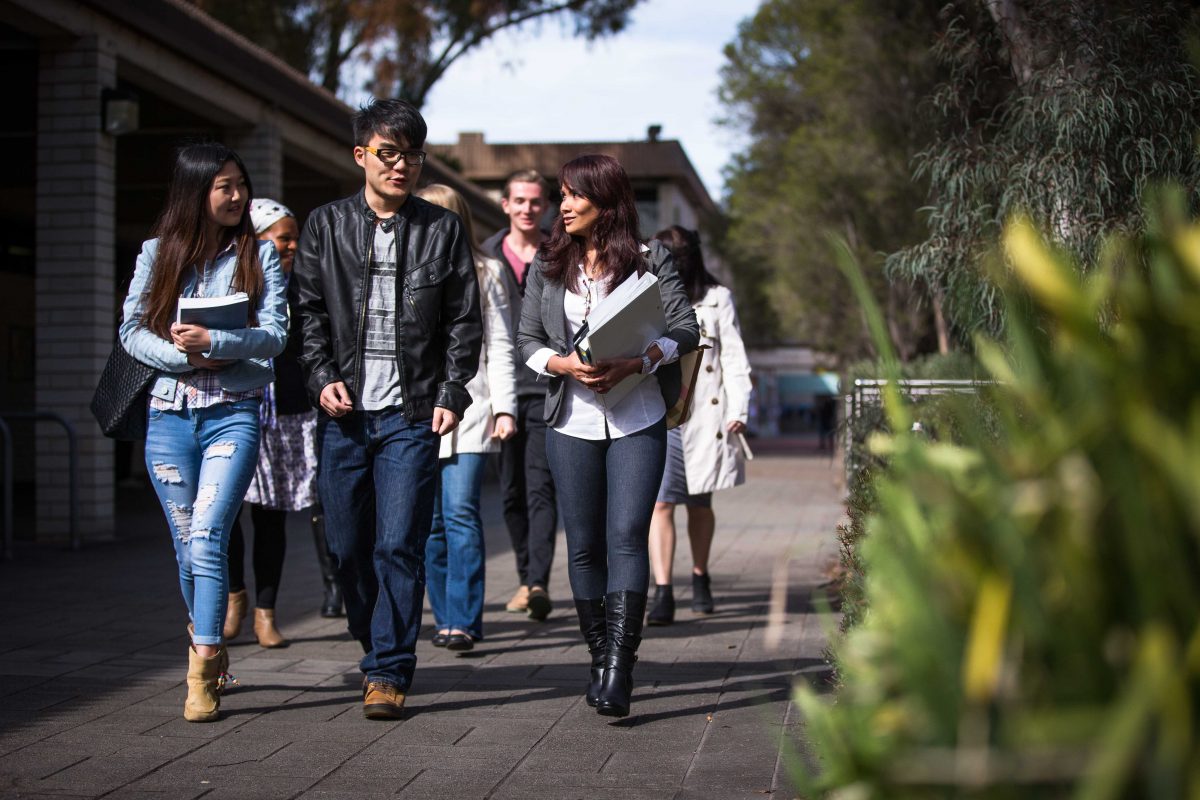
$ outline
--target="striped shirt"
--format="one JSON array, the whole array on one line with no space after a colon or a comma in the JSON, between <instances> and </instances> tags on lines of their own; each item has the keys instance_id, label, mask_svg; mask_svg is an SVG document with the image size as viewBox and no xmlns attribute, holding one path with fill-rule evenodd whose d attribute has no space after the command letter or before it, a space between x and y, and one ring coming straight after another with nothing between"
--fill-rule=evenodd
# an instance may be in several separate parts
<instances>
[{"instance_id":1,"label":"striped shirt","mask_svg":"<svg viewBox=\"0 0 1200 800\"><path fill-rule=\"evenodd\" d=\"M397 365L396 336L397 259L396 242L404 222L399 214L394 217L397 228L393 233L392 226L377 225L373 244L369 274L366 320L362 346L363 370L361 389L355 404L356 409L373 411L401 405L402 397L399 373Z\"/></svg>"}]
</instances>

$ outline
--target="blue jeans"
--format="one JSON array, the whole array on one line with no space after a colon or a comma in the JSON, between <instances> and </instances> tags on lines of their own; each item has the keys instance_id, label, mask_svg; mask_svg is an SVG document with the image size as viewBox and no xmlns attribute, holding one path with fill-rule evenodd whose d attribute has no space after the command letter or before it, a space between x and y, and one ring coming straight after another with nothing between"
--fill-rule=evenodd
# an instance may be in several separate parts
<instances>
[{"instance_id":1,"label":"blue jeans","mask_svg":"<svg viewBox=\"0 0 1200 800\"><path fill-rule=\"evenodd\" d=\"M481 639L485 576L485 555L480 500L486 457L484 453L461 453L439 462L439 491L436 497L432 528L426 547L427 592L438 629L455 629L467 632L476 639Z\"/></svg>"},{"instance_id":2,"label":"blue jeans","mask_svg":"<svg viewBox=\"0 0 1200 800\"><path fill-rule=\"evenodd\" d=\"M334 571L344 596L349 632L361 643L365 654L359 666L369 680L391 684L404 692L410 687L416 663L415 648L420 628L425 585L424 551L431 525L436 485L439 438L432 430L430 420L410 422L396 409L351 412L337 419L321 414L318 424L319 459L318 488L325 515L326 535Z\"/></svg>"},{"instance_id":3,"label":"blue jeans","mask_svg":"<svg viewBox=\"0 0 1200 800\"><path fill-rule=\"evenodd\" d=\"M149 410L145 457L147 469L168 521L174 543L182 593L195 629L193 640L196 645L220 645L228 593L227 553L230 529L250 483L257 462L259 438L258 399L178 411Z\"/></svg>"},{"instance_id":4,"label":"blue jeans","mask_svg":"<svg viewBox=\"0 0 1200 800\"><path fill-rule=\"evenodd\" d=\"M570 582L575 598L594 599L619 590L646 593L649 579L648 539L651 516L664 469L666 450L665 420L661 420L647 428L617 439L589 440L568 436L552 429L547 432L547 454L557 491L568 544Z\"/></svg>"}]
</instances>

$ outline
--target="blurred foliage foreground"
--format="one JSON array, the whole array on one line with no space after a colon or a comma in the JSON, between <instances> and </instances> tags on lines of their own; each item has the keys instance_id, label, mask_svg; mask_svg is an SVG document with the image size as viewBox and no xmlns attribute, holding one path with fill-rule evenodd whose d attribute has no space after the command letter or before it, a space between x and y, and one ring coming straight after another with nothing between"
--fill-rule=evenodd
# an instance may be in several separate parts
<instances>
[{"instance_id":1,"label":"blurred foliage foreground","mask_svg":"<svg viewBox=\"0 0 1200 800\"><path fill-rule=\"evenodd\" d=\"M911 433L913 410L894 392L883 400L889 433L875 435L870 446L885 464L872 475L873 509L859 547L864 569L865 613L835 646L841 685L834 699L798 689L812 751L812 769L797 768L796 783L810 795L838 798L1200 798L1200 391L1200 229L1161 203L1145 236L1108 243L1101 267L1087 278L1022 220L1005 231L1007 342L977 344L980 361L997 383L987 390L988 420L972 421L973 405L965 399L951 437Z\"/></svg>"}]
</instances>

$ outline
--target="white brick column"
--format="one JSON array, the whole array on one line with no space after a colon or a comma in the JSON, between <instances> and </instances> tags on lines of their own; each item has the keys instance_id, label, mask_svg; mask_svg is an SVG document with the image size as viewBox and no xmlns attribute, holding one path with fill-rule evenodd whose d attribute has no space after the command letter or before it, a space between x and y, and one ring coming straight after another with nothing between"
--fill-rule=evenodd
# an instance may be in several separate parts
<instances>
[{"instance_id":1,"label":"white brick column","mask_svg":"<svg viewBox=\"0 0 1200 800\"><path fill-rule=\"evenodd\" d=\"M273 118L268 116L252 129L238 133L230 137L229 146L235 150L242 159L250 176L256 197L282 200L283 180L283 145L279 127Z\"/></svg>"},{"instance_id":2,"label":"white brick column","mask_svg":"<svg viewBox=\"0 0 1200 800\"><path fill-rule=\"evenodd\" d=\"M36 327L36 408L61 413L76 427L79 447L79 525L84 540L110 537L114 527L114 444L101 434L89 410L90 398L114 340L114 214L115 140L101 131L101 90L116 86L116 57L112 43L95 37L72 41L44 40L40 54L37 135ZM42 422L37 425L36 483L37 489L37 538L42 541L66 539L69 517L68 453L64 433L58 425Z\"/></svg>"}]
</instances>

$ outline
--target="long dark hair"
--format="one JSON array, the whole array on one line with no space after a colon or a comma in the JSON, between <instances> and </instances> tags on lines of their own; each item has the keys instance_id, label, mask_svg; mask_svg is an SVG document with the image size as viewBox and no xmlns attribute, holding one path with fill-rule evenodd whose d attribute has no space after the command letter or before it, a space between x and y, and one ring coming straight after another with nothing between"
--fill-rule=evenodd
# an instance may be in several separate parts
<instances>
[{"instance_id":1,"label":"long dark hair","mask_svg":"<svg viewBox=\"0 0 1200 800\"><path fill-rule=\"evenodd\" d=\"M708 271L705 265L698 232L674 225L655 234L654 238L662 242L672 253L675 268L683 284L690 304L694 304L702 299L708 287L722 285L719 280Z\"/></svg>"},{"instance_id":2,"label":"long dark hair","mask_svg":"<svg viewBox=\"0 0 1200 800\"><path fill-rule=\"evenodd\" d=\"M232 289L248 293L250 300L250 325L256 324L254 309L263 290L263 275L258 256L258 243L249 214L253 191L248 172L236 151L216 142L186 144L178 150L168 189L166 203L154 226L152 235L158 238L158 248L146 294L143 325L163 338L170 338L170 328L188 270L202 263L208 246L215 244L207 240L208 200L216 174L230 161L236 164L245 179L247 195L239 223L222 231L223 237L231 237L235 242L237 261Z\"/></svg>"},{"instance_id":3,"label":"long dark hair","mask_svg":"<svg viewBox=\"0 0 1200 800\"><path fill-rule=\"evenodd\" d=\"M597 252L597 264L608 287L614 286L638 268L641 260L638 217L631 184L625 171L617 160L607 155L582 155L564 164L558 174L559 185L567 187L593 204L600 212L590 231L590 239ZM576 267L586 259L586 244L583 237L570 235L565 229L561 213L555 219L551 234L539 250L547 280L576 288L579 278Z\"/></svg>"}]
</instances>

